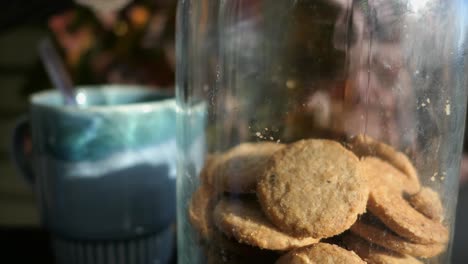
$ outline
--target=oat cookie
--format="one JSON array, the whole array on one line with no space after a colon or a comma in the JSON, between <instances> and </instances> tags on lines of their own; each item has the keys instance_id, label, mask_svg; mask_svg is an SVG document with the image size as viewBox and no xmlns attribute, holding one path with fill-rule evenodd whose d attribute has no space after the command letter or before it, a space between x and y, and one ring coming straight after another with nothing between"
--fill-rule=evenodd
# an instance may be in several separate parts
<instances>
[{"instance_id":1,"label":"oat cookie","mask_svg":"<svg viewBox=\"0 0 468 264\"><path fill-rule=\"evenodd\" d=\"M426 187L422 187L420 191L416 194L409 197L408 202L418 211L427 217L431 219L439 222L443 221L444 212L442 203L440 197L437 192L436 192L430 188Z\"/></svg>"},{"instance_id":2,"label":"oat cookie","mask_svg":"<svg viewBox=\"0 0 468 264\"><path fill-rule=\"evenodd\" d=\"M228 252L237 255L244 255L251 256L258 252L259 248L255 248L248 245L239 243L235 240L226 236L219 230L214 226L210 234L210 246L216 248L220 251Z\"/></svg>"},{"instance_id":3,"label":"oat cookie","mask_svg":"<svg viewBox=\"0 0 468 264\"><path fill-rule=\"evenodd\" d=\"M370 195L372 195L372 190L376 187L384 185L393 189L394 191L399 193L404 192L410 194L415 194L420 190L419 186L415 186L408 178L405 174L387 162L375 157L363 157L360 161L360 165L361 173L366 176L369 183L370 191Z\"/></svg>"},{"instance_id":4,"label":"oat cookie","mask_svg":"<svg viewBox=\"0 0 468 264\"><path fill-rule=\"evenodd\" d=\"M189 220L192 225L198 232L201 238L208 247L216 246L221 252L229 252L229 255L245 255L252 256L258 254L258 248L254 248L230 239L220 232L215 226L213 218L213 213L216 203L220 198L213 193L206 185L202 185L194 193L188 209Z\"/></svg>"},{"instance_id":5,"label":"oat cookie","mask_svg":"<svg viewBox=\"0 0 468 264\"><path fill-rule=\"evenodd\" d=\"M425 244L419 244L413 243L395 234L387 228L379 221L373 217L366 215L358 220L351 228L351 232L370 242L378 245L392 251L417 257L430 258L438 255L445 251L446 245L441 243Z\"/></svg>"},{"instance_id":6,"label":"oat cookie","mask_svg":"<svg viewBox=\"0 0 468 264\"><path fill-rule=\"evenodd\" d=\"M349 145L350 149L357 155L360 157L369 156L374 156L379 158L389 163L393 166L407 175L408 179L411 184L411 189L416 189L417 191L420 187L420 184L417 172L415 168L409 158L403 153L396 150L392 147L388 145L373 139L371 137L363 135L359 135L354 137L351 141Z\"/></svg>"},{"instance_id":7,"label":"oat cookie","mask_svg":"<svg viewBox=\"0 0 468 264\"><path fill-rule=\"evenodd\" d=\"M357 255L353 252L347 250L335 245L324 243L319 243L308 247L298 249L291 251L279 258L276 264L323 264L327 263L334 264L362 264L366 263Z\"/></svg>"},{"instance_id":8,"label":"oat cookie","mask_svg":"<svg viewBox=\"0 0 468 264\"><path fill-rule=\"evenodd\" d=\"M231 149L220 157L218 165L216 166L215 177L216 184L226 192L239 193L254 193L256 186L258 176L263 173L268 160L277 151L284 147L284 145L276 143L267 142L265 143L243 143Z\"/></svg>"},{"instance_id":9,"label":"oat cookie","mask_svg":"<svg viewBox=\"0 0 468 264\"><path fill-rule=\"evenodd\" d=\"M264 215L260 207L255 201L245 199L241 200L225 199L220 200L214 211L214 219L215 223L220 230L228 236L235 238L238 242L247 244L265 249L276 250L287 250L312 244L318 242L318 239L310 238L299 238L293 237L282 232L272 224L268 220Z\"/></svg>"},{"instance_id":10,"label":"oat cookie","mask_svg":"<svg viewBox=\"0 0 468 264\"><path fill-rule=\"evenodd\" d=\"M203 240L209 240L213 226L212 213L216 201L214 193L207 185L201 185L193 194L189 205L188 212L188 217L190 222L195 229L199 232L200 236Z\"/></svg>"},{"instance_id":11,"label":"oat cookie","mask_svg":"<svg viewBox=\"0 0 468 264\"><path fill-rule=\"evenodd\" d=\"M214 182L214 176L217 166L219 158L219 155L213 154L209 155L207 155L204 165L200 173L200 176L201 184L207 185L212 188L215 189Z\"/></svg>"},{"instance_id":12,"label":"oat cookie","mask_svg":"<svg viewBox=\"0 0 468 264\"><path fill-rule=\"evenodd\" d=\"M365 261L369 264L422 264L422 262L413 257L389 251L372 244L352 234L348 234L343 237L343 241L347 249L353 251Z\"/></svg>"},{"instance_id":13,"label":"oat cookie","mask_svg":"<svg viewBox=\"0 0 468 264\"><path fill-rule=\"evenodd\" d=\"M273 263L278 259L278 255L276 252L264 250L257 248L250 248L248 252L241 252L226 250L215 245L211 245L213 246L208 247L205 253L206 257L206 264L252 264L266 263L264 264Z\"/></svg>"},{"instance_id":14,"label":"oat cookie","mask_svg":"<svg viewBox=\"0 0 468 264\"><path fill-rule=\"evenodd\" d=\"M385 186L372 189L372 195L369 196L368 206L368 210L379 219L390 229L399 235L415 243L425 244L442 243L446 243L449 238L449 233L447 228L440 223L428 218L417 211L404 199L402 195Z\"/></svg>"},{"instance_id":15,"label":"oat cookie","mask_svg":"<svg viewBox=\"0 0 468 264\"><path fill-rule=\"evenodd\" d=\"M359 173L357 157L335 141L311 139L298 141L275 153L268 164L268 168L260 178L257 187L257 195L263 210L269 219L280 229L295 236L307 236L319 238L329 237L341 233L349 228L356 220L358 215L365 211L368 194L367 180Z\"/></svg>"}]
</instances>

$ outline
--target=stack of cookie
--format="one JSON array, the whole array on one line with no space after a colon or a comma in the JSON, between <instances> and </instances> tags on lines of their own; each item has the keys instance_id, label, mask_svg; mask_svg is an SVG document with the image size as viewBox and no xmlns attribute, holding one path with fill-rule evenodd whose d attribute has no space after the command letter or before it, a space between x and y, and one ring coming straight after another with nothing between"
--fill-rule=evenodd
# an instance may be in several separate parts
<instances>
[{"instance_id":1,"label":"stack of cookie","mask_svg":"<svg viewBox=\"0 0 468 264\"><path fill-rule=\"evenodd\" d=\"M420 185L416 170L407 157L389 146L364 136L357 136L345 147L336 141L312 139L299 141L288 145L272 143L244 143L220 155L208 157L201 174L201 184L193 195L188 208L189 220L197 231L205 248L208 263L328 263L422 263L414 257L431 258L445 251L449 235L448 229L442 224L443 209L437 193Z\"/></svg>"}]
</instances>

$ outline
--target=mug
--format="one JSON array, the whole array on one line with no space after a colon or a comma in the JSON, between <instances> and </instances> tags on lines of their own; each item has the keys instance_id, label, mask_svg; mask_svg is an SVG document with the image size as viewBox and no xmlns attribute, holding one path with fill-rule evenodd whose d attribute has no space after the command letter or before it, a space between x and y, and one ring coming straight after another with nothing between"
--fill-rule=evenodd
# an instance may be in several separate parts
<instances>
[{"instance_id":1,"label":"mug","mask_svg":"<svg viewBox=\"0 0 468 264\"><path fill-rule=\"evenodd\" d=\"M105 85L97 87L78 87L76 96L79 106L64 105L63 97L56 91L45 91L30 96L30 115L21 120L16 127L12 141L14 158L21 172L34 187L38 202L42 222L51 234L55 253L58 263L168 263L173 252L174 246L176 158L175 127L175 100L171 94L135 86ZM25 150L25 135L30 132L32 136L30 156Z\"/></svg>"}]
</instances>

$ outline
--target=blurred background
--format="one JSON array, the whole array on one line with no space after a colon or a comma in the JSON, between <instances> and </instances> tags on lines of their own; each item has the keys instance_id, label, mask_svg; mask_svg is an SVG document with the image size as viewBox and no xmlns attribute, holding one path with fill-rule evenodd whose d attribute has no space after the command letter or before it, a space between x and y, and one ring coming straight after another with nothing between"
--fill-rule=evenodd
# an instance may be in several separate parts
<instances>
[{"instance_id":1,"label":"blurred background","mask_svg":"<svg viewBox=\"0 0 468 264\"><path fill-rule=\"evenodd\" d=\"M176 0L145 0L123 1L121 9L113 10L85 5L87 0L81 0L82 4L68 0L19 0L10 2L2 1L0 8L0 207L0 263L4 263L1 258L10 255L17 259L16 263L21 263L31 260L40 260L40 263L52 263L47 234L39 226L40 221L32 189L17 173L10 158L9 147L12 129L18 117L27 113L27 102L29 94L52 87L37 54L37 45L45 36L49 36L60 50L75 84L93 84L108 83L141 84L158 89L173 90L175 69L174 36ZM453 263L467 263L468 253L465 249L468 244L468 183L464 180L468 174L468 163L464 162L462 168L453 257Z\"/></svg>"},{"instance_id":2,"label":"blurred background","mask_svg":"<svg viewBox=\"0 0 468 264\"><path fill-rule=\"evenodd\" d=\"M32 260L39 263L54 263L46 232L39 228L40 220L32 188L19 174L13 164L9 150L12 130L19 117L26 114L28 110L28 96L38 91L48 89L52 86L38 55L37 48L39 42L48 35L59 50L75 84L100 84L104 83L137 84L159 89L173 90L174 78L174 32L176 0L148 0L122 1L122 8L114 10L105 6L90 7L83 1L52 0L33 0L31 1L3 1L0 5L0 198L0 263L8 263L3 260L15 259L14 263L28 263Z\"/></svg>"}]
</instances>

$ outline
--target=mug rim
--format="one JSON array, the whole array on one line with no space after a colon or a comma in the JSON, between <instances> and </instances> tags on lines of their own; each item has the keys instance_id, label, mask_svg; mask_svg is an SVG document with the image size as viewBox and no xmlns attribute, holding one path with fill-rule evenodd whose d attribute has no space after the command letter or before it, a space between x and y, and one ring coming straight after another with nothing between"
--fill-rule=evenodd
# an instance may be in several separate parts
<instances>
[{"instance_id":1,"label":"mug rim","mask_svg":"<svg viewBox=\"0 0 468 264\"><path fill-rule=\"evenodd\" d=\"M154 89L145 86L139 85L115 84L101 84L99 85L80 85L76 86L76 91L88 93L100 89L105 89L108 91L117 91L136 92L140 94L159 95L168 97L163 99L154 101L129 103L110 105L87 105L82 107L78 106L62 105L56 105L45 102L43 99L61 93L56 89L49 89L35 93L29 96L29 102L32 107L43 107L60 111L77 111L90 112L116 110L128 110L138 108L150 108L152 109L175 104L175 96L173 92L163 90L158 88Z\"/></svg>"}]
</instances>

